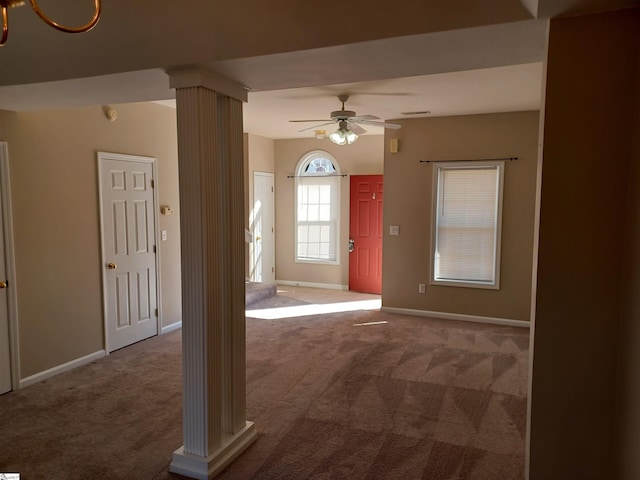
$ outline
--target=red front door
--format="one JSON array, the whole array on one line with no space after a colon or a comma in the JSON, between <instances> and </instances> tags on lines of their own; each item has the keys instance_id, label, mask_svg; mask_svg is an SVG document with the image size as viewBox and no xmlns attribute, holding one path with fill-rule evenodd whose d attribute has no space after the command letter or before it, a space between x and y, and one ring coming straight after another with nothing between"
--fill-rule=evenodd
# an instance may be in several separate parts
<instances>
[{"instance_id":1,"label":"red front door","mask_svg":"<svg viewBox=\"0 0 640 480\"><path fill-rule=\"evenodd\" d=\"M350 240L351 244L349 256L349 289L360 292L381 294L382 274L382 237L383 175L355 175L350 177Z\"/></svg>"}]
</instances>

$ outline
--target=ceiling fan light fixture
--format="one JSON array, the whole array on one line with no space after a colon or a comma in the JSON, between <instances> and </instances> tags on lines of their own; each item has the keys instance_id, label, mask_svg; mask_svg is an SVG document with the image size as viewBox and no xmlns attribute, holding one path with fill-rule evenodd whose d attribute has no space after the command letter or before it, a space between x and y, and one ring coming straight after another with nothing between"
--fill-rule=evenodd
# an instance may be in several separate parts
<instances>
[{"instance_id":1,"label":"ceiling fan light fixture","mask_svg":"<svg viewBox=\"0 0 640 480\"><path fill-rule=\"evenodd\" d=\"M338 129L338 130L330 135L329 138L332 142L338 145L344 145L348 142L347 141L346 137L342 129Z\"/></svg>"},{"instance_id":2,"label":"ceiling fan light fixture","mask_svg":"<svg viewBox=\"0 0 640 480\"><path fill-rule=\"evenodd\" d=\"M339 127L337 131L330 135L330 140L334 143L341 145L350 144L354 143L359 136L349 129L345 120L341 120L339 123Z\"/></svg>"},{"instance_id":3,"label":"ceiling fan light fixture","mask_svg":"<svg viewBox=\"0 0 640 480\"><path fill-rule=\"evenodd\" d=\"M347 130L345 134L346 140L348 144L352 144L353 143L358 139L358 135L353 132L354 131L348 130Z\"/></svg>"},{"instance_id":4,"label":"ceiling fan light fixture","mask_svg":"<svg viewBox=\"0 0 640 480\"><path fill-rule=\"evenodd\" d=\"M323 123L298 130L300 132L304 132L314 130L314 134L315 138L320 139L326 138L326 131L317 129L334 123L338 123L338 129L333 133L329 135L329 139L334 143L338 145L353 144L358 138L358 132L361 135L367 132L361 125L362 124L385 128L386 129L397 129L401 128L401 124L387 122L374 115L356 115L356 112L349 110L345 110L344 105L349 97L347 94L337 96L342 104L341 110L331 112L330 119L318 120L290 120L290 122L323 122Z\"/></svg>"}]
</instances>

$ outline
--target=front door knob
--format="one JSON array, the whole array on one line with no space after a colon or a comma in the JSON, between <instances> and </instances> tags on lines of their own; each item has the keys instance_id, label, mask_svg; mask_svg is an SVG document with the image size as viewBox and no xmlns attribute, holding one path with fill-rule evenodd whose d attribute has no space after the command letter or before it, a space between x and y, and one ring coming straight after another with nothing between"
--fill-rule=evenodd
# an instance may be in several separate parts
<instances>
[{"instance_id":1,"label":"front door knob","mask_svg":"<svg viewBox=\"0 0 640 480\"><path fill-rule=\"evenodd\" d=\"M115 270L117 267L118 266L114 263L111 262L107 264L107 268L110 270Z\"/></svg>"},{"instance_id":2,"label":"front door knob","mask_svg":"<svg viewBox=\"0 0 640 480\"><path fill-rule=\"evenodd\" d=\"M0 289L4 289L8 286L6 281L0 281Z\"/></svg>"}]
</instances>

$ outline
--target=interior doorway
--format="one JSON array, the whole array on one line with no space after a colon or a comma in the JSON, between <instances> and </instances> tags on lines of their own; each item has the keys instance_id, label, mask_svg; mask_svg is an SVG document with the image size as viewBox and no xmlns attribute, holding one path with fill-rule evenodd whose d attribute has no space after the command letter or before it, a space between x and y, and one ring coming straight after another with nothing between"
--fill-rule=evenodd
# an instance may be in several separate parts
<instances>
[{"instance_id":1,"label":"interior doorway","mask_svg":"<svg viewBox=\"0 0 640 480\"><path fill-rule=\"evenodd\" d=\"M382 242L383 186L383 175L351 175L350 180L350 225L349 254L349 290L367 293L381 294L382 282Z\"/></svg>"},{"instance_id":2,"label":"interior doorway","mask_svg":"<svg viewBox=\"0 0 640 480\"><path fill-rule=\"evenodd\" d=\"M154 158L98 152L100 179L102 254L106 351L110 352L158 334L159 328L156 232L155 163Z\"/></svg>"},{"instance_id":3,"label":"interior doorway","mask_svg":"<svg viewBox=\"0 0 640 480\"><path fill-rule=\"evenodd\" d=\"M13 238L10 197L8 151L7 142L0 142L0 395L17 388L19 378L17 348L17 328L15 316L16 306L14 257L13 250Z\"/></svg>"},{"instance_id":4,"label":"interior doorway","mask_svg":"<svg viewBox=\"0 0 640 480\"><path fill-rule=\"evenodd\" d=\"M251 215L251 231L253 239L250 249L250 281L271 284L275 283L275 245L274 222L274 173L254 172L254 197Z\"/></svg>"}]
</instances>

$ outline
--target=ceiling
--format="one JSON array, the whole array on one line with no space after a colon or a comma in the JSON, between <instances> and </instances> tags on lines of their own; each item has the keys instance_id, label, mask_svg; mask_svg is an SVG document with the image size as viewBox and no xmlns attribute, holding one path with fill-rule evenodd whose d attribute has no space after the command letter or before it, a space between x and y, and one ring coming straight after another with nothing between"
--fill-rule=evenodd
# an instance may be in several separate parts
<instances>
[{"instance_id":1,"label":"ceiling","mask_svg":"<svg viewBox=\"0 0 640 480\"><path fill-rule=\"evenodd\" d=\"M408 118L529 110L539 109L542 89L542 63L527 64L467 71L325 86L257 92L251 92L244 110L245 122L245 131L271 138L298 138L315 136L313 129L303 132L298 130L327 122L292 123L288 120L313 119L330 119L329 113L342 107L336 95L345 93L351 95L344 108L360 114L371 114L386 120ZM369 134L383 134L384 128L363 125ZM430 111L430 114L404 115L402 112ZM336 125L320 127L330 133L336 130Z\"/></svg>"},{"instance_id":2,"label":"ceiling","mask_svg":"<svg viewBox=\"0 0 640 480\"><path fill-rule=\"evenodd\" d=\"M191 0L178 5L172 0L111 0L104 2L102 19L93 31L77 36L63 34L45 26L27 6L10 10L9 42L0 51L0 109L22 111L142 101L168 100L174 97L165 70L176 66L199 65L245 86L250 90L245 116L246 131L273 138L292 138L302 136L297 130L311 124L290 124L289 119L328 118L329 112L340 109L337 94L352 94L346 107L360 114L371 114L386 119L400 118L403 111L429 110L433 116L533 109L539 108L548 16L637 5L637 0L459 0L453 3L440 0L395 0L350 0L336 16L334 9L318 8L297 0L244 0L240 2L213 2L209 0ZM41 7L63 22L80 24L93 3L87 0L40 0Z\"/></svg>"}]
</instances>

